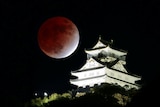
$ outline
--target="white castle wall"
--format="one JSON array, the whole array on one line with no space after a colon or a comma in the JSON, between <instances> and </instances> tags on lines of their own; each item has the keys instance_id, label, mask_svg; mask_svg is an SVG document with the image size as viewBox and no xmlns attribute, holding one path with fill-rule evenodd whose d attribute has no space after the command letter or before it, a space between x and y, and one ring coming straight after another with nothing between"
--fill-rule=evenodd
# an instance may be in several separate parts
<instances>
[{"instance_id":1,"label":"white castle wall","mask_svg":"<svg viewBox=\"0 0 160 107\"><path fill-rule=\"evenodd\" d=\"M87 86L93 87L95 84L100 85L100 84L105 82L106 80L106 75L102 76L94 78L85 79L77 81L75 80L74 82L74 80L70 82L73 84L78 85L76 86L81 87L85 88Z\"/></svg>"},{"instance_id":2,"label":"white castle wall","mask_svg":"<svg viewBox=\"0 0 160 107\"><path fill-rule=\"evenodd\" d=\"M106 71L105 73L105 66L104 68L98 69L94 69L87 71L78 72L74 73L72 72L71 74L78 77L78 79L84 79L94 77L105 75Z\"/></svg>"}]
</instances>

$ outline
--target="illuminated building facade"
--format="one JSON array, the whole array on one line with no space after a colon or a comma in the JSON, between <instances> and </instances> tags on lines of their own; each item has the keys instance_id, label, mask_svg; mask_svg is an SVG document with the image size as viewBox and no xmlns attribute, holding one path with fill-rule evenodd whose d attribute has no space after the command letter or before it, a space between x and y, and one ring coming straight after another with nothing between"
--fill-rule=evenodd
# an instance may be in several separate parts
<instances>
[{"instance_id":1,"label":"illuminated building facade","mask_svg":"<svg viewBox=\"0 0 160 107\"><path fill-rule=\"evenodd\" d=\"M94 87L96 85L101 85L102 83L106 83L118 85L123 87L127 89L135 88L138 89L140 88L140 85L135 82L141 80L141 76L129 73L125 68L126 62L127 51L117 50L111 47L113 42L114 41L108 42L104 40L100 37L98 41L94 47L90 49L85 49L85 53L87 54L87 58L86 62L80 69L73 71L71 71L71 75L76 77L78 77L74 79L70 79L70 83L77 86L77 87L81 87L84 88L88 86L90 87Z\"/></svg>"}]
</instances>

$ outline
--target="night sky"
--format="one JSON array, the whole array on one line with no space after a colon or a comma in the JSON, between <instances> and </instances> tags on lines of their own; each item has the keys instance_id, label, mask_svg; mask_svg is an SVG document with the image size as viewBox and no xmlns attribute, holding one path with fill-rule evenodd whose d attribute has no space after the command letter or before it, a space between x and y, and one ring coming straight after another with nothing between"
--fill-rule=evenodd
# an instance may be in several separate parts
<instances>
[{"instance_id":1,"label":"night sky","mask_svg":"<svg viewBox=\"0 0 160 107\"><path fill-rule=\"evenodd\" d=\"M159 48L158 43L159 45L160 25L160 6L157 2L153 0L149 2L143 2L139 0L135 0L131 2L124 2L120 1L116 2L108 2L104 0L87 1L77 0L73 1L69 0L23 0L19 1L15 0L1 0L0 3L1 10L0 19L0 31L2 47L1 50L1 56L2 60L1 67L1 78L3 93L11 96L25 99L30 98L34 92L42 92L46 91L49 93L55 92L60 93L65 92L72 88L69 83L70 75L71 70L76 70L83 66L85 63L87 55L83 52L85 48L92 48L97 42L99 35L101 35L103 39L108 41L113 39L114 47L128 51L127 62L127 69L128 71L141 76L148 83L152 82L159 77L158 69L159 59L158 55ZM79 31L80 37L80 42L78 48L75 53L71 56L67 58L60 60L54 59L47 56L40 50L37 41L37 33L41 24L46 20L55 16L63 16L71 20L77 27Z\"/></svg>"}]
</instances>

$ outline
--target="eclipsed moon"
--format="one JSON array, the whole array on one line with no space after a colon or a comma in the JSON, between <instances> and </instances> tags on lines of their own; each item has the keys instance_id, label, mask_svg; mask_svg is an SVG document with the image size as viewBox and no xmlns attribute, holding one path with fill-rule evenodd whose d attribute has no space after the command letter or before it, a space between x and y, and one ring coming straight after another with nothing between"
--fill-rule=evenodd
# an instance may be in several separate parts
<instances>
[{"instance_id":1,"label":"eclipsed moon","mask_svg":"<svg viewBox=\"0 0 160 107\"><path fill-rule=\"evenodd\" d=\"M70 20L68 18L57 16L58 17L54 17L50 18L43 23L40 27L38 33L38 43L41 50L48 56L52 58L64 58L69 56L77 49L79 42L79 32L75 24Z\"/></svg>"}]
</instances>

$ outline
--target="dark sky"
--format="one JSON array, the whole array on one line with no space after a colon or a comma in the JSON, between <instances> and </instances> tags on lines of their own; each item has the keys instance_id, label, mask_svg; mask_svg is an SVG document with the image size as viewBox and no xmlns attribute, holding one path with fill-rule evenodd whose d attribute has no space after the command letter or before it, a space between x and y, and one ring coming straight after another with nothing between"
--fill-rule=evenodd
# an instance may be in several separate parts
<instances>
[{"instance_id":1,"label":"dark sky","mask_svg":"<svg viewBox=\"0 0 160 107\"><path fill-rule=\"evenodd\" d=\"M158 44L159 43L158 38L160 34L160 7L157 2L153 0L149 2L143 2L139 0L135 0L131 2L124 2L120 1L116 2L108 2L104 0L97 0L93 1L81 0L76 1L66 0L20 0L1 0L0 3L1 10L0 21L0 31L2 47L1 51L2 63L1 77L2 85L4 90L4 94L12 93L10 95L27 98L35 91L41 92L45 91L52 92L64 92L71 88L69 83L70 75L71 70L75 70L80 68L85 63L86 59L86 55L84 52L84 48L90 48L94 46L98 39L100 34L106 40L114 39L114 47L129 51L128 52L127 61L127 69L131 72L142 76L148 83L155 79L159 76L158 70L158 53L159 49ZM74 55L62 60L56 60L47 56L39 49L37 41L37 33L40 26L45 20L55 16L63 16L68 18L75 23L79 31L80 37L80 42L79 46L77 50Z\"/></svg>"}]
</instances>

